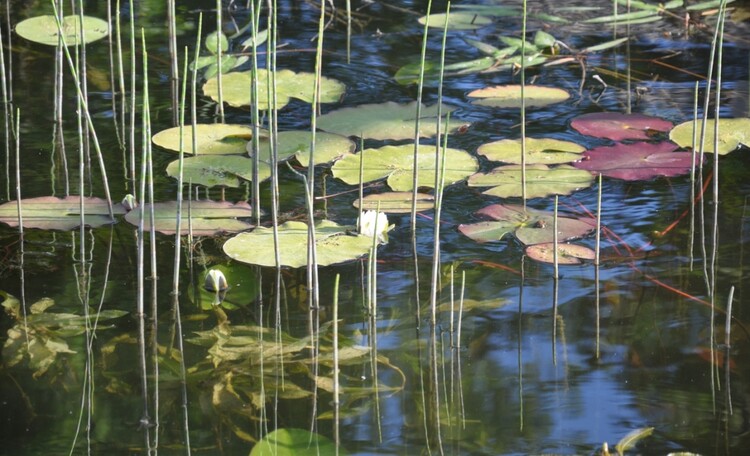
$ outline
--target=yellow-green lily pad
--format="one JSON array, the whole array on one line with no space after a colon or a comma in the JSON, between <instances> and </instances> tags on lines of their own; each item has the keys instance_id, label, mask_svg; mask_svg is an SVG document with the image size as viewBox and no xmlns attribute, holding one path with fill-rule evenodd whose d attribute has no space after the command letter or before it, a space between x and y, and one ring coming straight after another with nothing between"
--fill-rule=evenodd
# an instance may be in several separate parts
<instances>
[{"instance_id":1,"label":"yellow-green lily pad","mask_svg":"<svg viewBox=\"0 0 750 456\"><path fill-rule=\"evenodd\" d=\"M59 41L59 32L55 16L51 15L43 15L34 17L24 20L16 25L16 33L20 36L28 40L45 45L57 46ZM83 20L84 39L85 43L90 43L106 37L109 33L108 22L98 18L84 15ZM78 45L81 41L81 22L78 15L70 15L64 17L62 21L62 27L63 37L67 45Z\"/></svg>"},{"instance_id":2,"label":"yellow-green lily pad","mask_svg":"<svg viewBox=\"0 0 750 456\"><path fill-rule=\"evenodd\" d=\"M325 131L339 134L345 136L354 136L379 140L395 139L396 140L413 139L415 134L415 124L417 103L399 104L392 101L380 104L366 104L353 107L344 108L325 114L318 118L318 127ZM420 137L431 137L436 135L437 131L436 123L438 110L438 105L423 106L420 113ZM451 120L447 131L452 132L466 124L456 120ZM444 116L453 111L454 107L443 105L441 114ZM441 130L446 131L445 119L441 125Z\"/></svg>"},{"instance_id":3,"label":"yellow-green lily pad","mask_svg":"<svg viewBox=\"0 0 750 456\"><path fill-rule=\"evenodd\" d=\"M364 161L362 177L364 183L386 178L390 188L395 191L411 191L413 186L414 144L404 144L402 145L390 145L375 149L366 149L362 152ZM445 152L445 185L449 185L460 181L477 171L479 167L477 159L463 150L447 148ZM435 181L435 146L427 145L420 145L417 153L418 185L422 187L434 187ZM334 176L351 185L358 185L360 181L360 154L354 154L345 157L335 163L332 168Z\"/></svg>"},{"instance_id":4,"label":"yellow-green lily pad","mask_svg":"<svg viewBox=\"0 0 750 456\"><path fill-rule=\"evenodd\" d=\"M567 195L579 189L589 187L595 178L589 171L583 170L567 165L563 165L552 168L542 164L526 165L526 198L538 198L555 194L562 195ZM505 198L516 197L522 197L522 191L521 178L522 170L520 165L506 165L494 169L488 173L477 173L468 178L468 185L472 187L494 187L482 193L489 195Z\"/></svg>"},{"instance_id":5,"label":"yellow-green lily pad","mask_svg":"<svg viewBox=\"0 0 750 456\"><path fill-rule=\"evenodd\" d=\"M725 155L737 149L739 145L750 146L750 118L742 118L728 119L719 119L719 135L718 154ZM683 148L691 148L693 143L693 125L695 124L697 142L700 141L700 134L703 123L701 119L696 122L690 121L682 123L673 128L670 134L670 139ZM714 119L708 119L706 125L705 140L703 149L704 153L714 153L714 127L715 123ZM696 150L700 149L696 144Z\"/></svg>"},{"instance_id":6,"label":"yellow-green lily pad","mask_svg":"<svg viewBox=\"0 0 750 456\"><path fill-rule=\"evenodd\" d=\"M499 85L471 91L468 96L476 99L473 103L478 105L502 108L521 108L521 85ZM526 85L524 89L525 106L528 108L539 107L566 101L571 95L565 90L559 88L533 85Z\"/></svg>"},{"instance_id":7,"label":"yellow-green lily pad","mask_svg":"<svg viewBox=\"0 0 750 456\"><path fill-rule=\"evenodd\" d=\"M218 186L239 187L242 180L252 181L253 175L253 160L244 156L232 155L201 155L184 158L183 169L183 181L195 185L203 185L209 187ZM271 174L270 164L259 160L258 177L260 181L270 178ZM178 178L179 166L179 160L175 160L167 166L167 174L174 178Z\"/></svg>"},{"instance_id":8,"label":"yellow-green lily pad","mask_svg":"<svg viewBox=\"0 0 750 456\"><path fill-rule=\"evenodd\" d=\"M368 195L361 200L357 199L353 204L354 206L366 210L375 210L386 213L411 213L413 192L386 192ZM417 212L425 211L434 208L435 203L435 199L433 195L422 193L417 193L416 208Z\"/></svg>"},{"instance_id":9,"label":"yellow-green lily pad","mask_svg":"<svg viewBox=\"0 0 750 456\"><path fill-rule=\"evenodd\" d=\"M247 142L252 138L253 129L247 125L229 124L197 124L195 129L196 141L196 150L193 150L192 138L193 130L191 125L186 125L182 130L183 150L185 154L196 155L221 155L244 154ZM153 143L168 150L179 152L180 142L180 127L173 127L154 134L152 138Z\"/></svg>"},{"instance_id":10,"label":"yellow-green lily pad","mask_svg":"<svg viewBox=\"0 0 750 456\"><path fill-rule=\"evenodd\" d=\"M317 260L318 265L325 266L353 260L367 254L372 246L372 237L360 235L353 231L355 227L341 226L332 221L322 220L316 224L316 238ZM273 229L269 227L258 227L251 232L241 233L225 242L223 249L228 256L240 262L265 266L276 266L274 250L274 239ZM308 245L308 226L304 222L290 221L278 226L279 253L281 265L296 268L307 265Z\"/></svg>"},{"instance_id":11,"label":"yellow-green lily pad","mask_svg":"<svg viewBox=\"0 0 750 456\"><path fill-rule=\"evenodd\" d=\"M276 83L277 109L283 108L294 98L309 103L313 103L315 77L314 73L296 73L287 69L283 69L276 72ZM251 105L252 74L249 70L244 72L232 72L222 76L222 93L223 101L232 107L247 107ZM345 85L339 81L322 76L320 83L319 103L333 103L338 102L345 92ZM264 69L259 69L257 75L258 98L257 102L259 110L268 110L270 106L267 89L268 85L269 72ZM218 101L218 78L214 77L206 81L203 87L204 93L211 97L214 101Z\"/></svg>"},{"instance_id":12,"label":"yellow-green lily pad","mask_svg":"<svg viewBox=\"0 0 750 456\"><path fill-rule=\"evenodd\" d=\"M548 138L526 138L525 144L526 148L526 164L559 164L572 162L581 158L581 154L585 151L584 147L572 142ZM484 144L476 152L493 161L499 161L514 164L521 164L522 139L505 139Z\"/></svg>"},{"instance_id":13,"label":"yellow-green lily pad","mask_svg":"<svg viewBox=\"0 0 750 456\"><path fill-rule=\"evenodd\" d=\"M463 12L451 12L448 18L448 30L474 30L483 27L492 23L492 19L488 16L480 15L471 11ZM445 27L446 13L436 13L428 16L423 16L418 19L419 23L424 25L429 18L429 27L433 27L442 29Z\"/></svg>"},{"instance_id":14,"label":"yellow-green lily pad","mask_svg":"<svg viewBox=\"0 0 750 456\"><path fill-rule=\"evenodd\" d=\"M223 232L236 232L253 228L251 224L237 218L245 218L249 219L252 215L251 207L245 202L232 203L228 202L204 201L183 201L180 226L181 235L187 235L190 228L192 228L192 234L198 236L208 236ZM177 202L172 201L154 203L154 229L165 234L174 234L176 229L177 213ZM125 220L138 227L143 210L144 229L151 230L151 205L147 203L136 208L126 214Z\"/></svg>"},{"instance_id":15,"label":"yellow-green lily pad","mask_svg":"<svg viewBox=\"0 0 750 456\"><path fill-rule=\"evenodd\" d=\"M310 131L284 131L278 133L277 156L277 161L282 162L294 156L298 162L304 166L308 166L312 135ZM348 138L340 135L324 132L316 132L314 165L330 163L344 156L352 154L356 148L356 144ZM271 159L270 141L265 137L260 140L261 159L270 163ZM252 156L252 142L248 142L247 147L248 156Z\"/></svg>"}]
</instances>

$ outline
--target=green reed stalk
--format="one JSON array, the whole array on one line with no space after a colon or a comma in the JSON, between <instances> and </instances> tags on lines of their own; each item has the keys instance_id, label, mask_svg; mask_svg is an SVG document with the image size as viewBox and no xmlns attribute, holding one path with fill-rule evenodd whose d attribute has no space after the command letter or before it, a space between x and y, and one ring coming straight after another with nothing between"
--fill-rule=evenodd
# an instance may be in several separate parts
<instances>
[{"instance_id":1,"label":"green reed stalk","mask_svg":"<svg viewBox=\"0 0 750 456\"><path fill-rule=\"evenodd\" d=\"M6 190L6 200L10 200L11 196L10 189L11 185L10 168L10 139L11 137L10 118L12 114L9 111L9 97L6 73L3 33L0 30L0 94L2 98L3 109L5 152L5 168ZM13 54L9 52L9 57Z\"/></svg>"},{"instance_id":2,"label":"green reed stalk","mask_svg":"<svg viewBox=\"0 0 750 456\"><path fill-rule=\"evenodd\" d=\"M363 179L364 169L364 139L360 135L359 154L359 176L358 195L359 203L358 208L357 227L357 232L361 234L362 228L361 223L363 211L364 201L363 187L364 187Z\"/></svg>"},{"instance_id":3,"label":"green reed stalk","mask_svg":"<svg viewBox=\"0 0 750 456\"><path fill-rule=\"evenodd\" d=\"M217 43L216 50L216 55L218 71L216 76L217 82L218 99L217 101L219 113L219 119L220 123L225 123L225 117L223 103L222 64L222 55L221 42L220 38L222 33L222 5L221 0L216 0L216 7L217 11L216 16Z\"/></svg>"},{"instance_id":4,"label":"green reed stalk","mask_svg":"<svg viewBox=\"0 0 750 456\"><path fill-rule=\"evenodd\" d=\"M54 113L55 126L53 130L53 139L52 144L53 156L52 161L54 164L54 154L57 148L57 140L59 140L60 146L59 154L62 162L65 182L65 196L70 196L70 179L65 146L65 137L63 125L63 58L63 47L61 38L59 36L55 54L55 76L56 82L54 88L54 96L55 102ZM63 7L62 0L58 0L59 11L58 15L61 22L63 17ZM53 193L54 191L54 183L53 185Z\"/></svg>"},{"instance_id":5,"label":"green reed stalk","mask_svg":"<svg viewBox=\"0 0 750 456\"><path fill-rule=\"evenodd\" d=\"M69 68L74 79L78 97L81 103L81 107L91 134L93 139L99 162L100 170L102 176L104 187L110 218L114 220L113 206L110 193L105 164L99 143L84 94L82 90L78 75L76 71L62 31L62 26L54 0L51 0L52 5L55 12L55 18L59 34L67 60Z\"/></svg>"},{"instance_id":6,"label":"green reed stalk","mask_svg":"<svg viewBox=\"0 0 750 456\"><path fill-rule=\"evenodd\" d=\"M21 276L21 287L20 291L21 305L23 316L24 331L27 348L27 352L30 352L30 343L27 318L27 314L25 294L24 243L24 228L23 209L21 185L20 162L20 108L16 108L15 128L13 130L15 141L15 176L16 184L15 188L18 219L19 242L20 254L19 268Z\"/></svg>"},{"instance_id":7,"label":"green reed stalk","mask_svg":"<svg viewBox=\"0 0 750 456\"><path fill-rule=\"evenodd\" d=\"M601 234L602 199L602 174L600 173L598 177L597 209L596 224L595 255L594 266L595 264L595 288L596 334L596 359L599 359L600 353L600 288L599 283L600 275L600 266Z\"/></svg>"},{"instance_id":8,"label":"green reed stalk","mask_svg":"<svg viewBox=\"0 0 750 456\"><path fill-rule=\"evenodd\" d=\"M521 109L521 185L523 206L524 212L526 209L527 192L526 183L526 113L525 90L526 47L527 13L527 1L523 0L521 44L521 71L520 75Z\"/></svg>"},{"instance_id":9,"label":"green reed stalk","mask_svg":"<svg viewBox=\"0 0 750 456\"><path fill-rule=\"evenodd\" d=\"M136 62L135 20L134 14L134 8L129 8L130 57L130 101L129 105L130 121L129 139L130 163L132 174L132 180L133 194L138 202L145 201L145 196L136 192L137 185L136 164L136 155L135 151L136 143L135 137L136 125L136 73L137 69Z\"/></svg>"},{"instance_id":10,"label":"green reed stalk","mask_svg":"<svg viewBox=\"0 0 750 456\"><path fill-rule=\"evenodd\" d=\"M626 37L628 38L626 42L626 59L627 63L626 68L626 96L627 102L626 111L627 115L631 113L632 98L631 77L631 49L630 42L631 20L629 17L626 22ZM626 9L626 14L629 16L631 12L631 4L630 0L627 0Z\"/></svg>"},{"instance_id":11,"label":"green reed stalk","mask_svg":"<svg viewBox=\"0 0 750 456\"><path fill-rule=\"evenodd\" d=\"M115 27L117 55L117 86L121 97L120 104L120 114L121 130L119 134L124 148L125 134L125 118L126 96L126 92L124 76L124 68L122 42L122 35L120 13L120 0L116 0L115 6L117 13L115 16ZM131 163L130 174L126 174L130 180L135 179L135 173L134 164ZM115 86L113 83L113 91Z\"/></svg>"},{"instance_id":12,"label":"green reed stalk","mask_svg":"<svg viewBox=\"0 0 750 456\"><path fill-rule=\"evenodd\" d=\"M251 146L253 162L252 185L252 191L253 197L252 208L253 216L256 225L260 225L260 210L261 206L260 197L260 185L258 171L260 164L260 116L258 104L259 98L258 82L257 78L258 72L257 44L258 38L258 31L260 15L260 0L257 5L253 0L249 0L248 5L250 10L252 43L251 50L251 84L250 91L252 135Z\"/></svg>"},{"instance_id":13,"label":"green reed stalk","mask_svg":"<svg viewBox=\"0 0 750 456\"><path fill-rule=\"evenodd\" d=\"M688 244L689 250L689 270L693 271L694 255L695 221L695 203L696 184L695 173L697 154L696 146L697 144L697 126L698 110L699 88L699 81L695 81L694 90L693 117L692 140L691 150L692 152L692 157L690 177L691 186L690 199L690 219L689 240Z\"/></svg>"},{"instance_id":14,"label":"green reed stalk","mask_svg":"<svg viewBox=\"0 0 750 456\"><path fill-rule=\"evenodd\" d=\"M76 56L80 58L80 62L77 58L79 80L84 102L88 106L88 82L86 66L87 66L85 29L84 28L83 0L78 0L78 7L79 27L76 32L80 39L80 45L75 47L76 51ZM94 135L93 128L90 128L88 122L83 125L84 136L83 136L85 152L87 163L88 175L92 176L89 185L93 187L93 176L91 170L90 139L90 134L89 129Z\"/></svg>"},{"instance_id":15,"label":"green reed stalk","mask_svg":"<svg viewBox=\"0 0 750 456\"><path fill-rule=\"evenodd\" d=\"M178 102L178 93L180 84L179 77L178 51L176 39L177 29L176 23L175 0L167 0L167 12L168 32L170 63L170 81L173 118L173 123L178 123L179 108L181 109Z\"/></svg>"},{"instance_id":16,"label":"green reed stalk","mask_svg":"<svg viewBox=\"0 0 750 456\"><path fill-rule=\"evenodd\" d=\"M333 434L337 449L335 454L338 454L338 448L340 444L340 434L339 430L340 418L340 393L339 370L339 338L338 315L339 290L340 274L336 274L334 283L333 308L332 310L333 314L332 318L333 328L333 399L334 417L334 427Z\"/></svg>"},{"instance_id":17,"label":"green reed stalk","mask_svg":"<svg viewBox=\"0 0 750 456\"><path fill-rule=\"evenodd\" d=\"M346 0L347 29L346 54L347 64L350 64L351 52L351 46L352 24L352 17L351 0Z\"/></svg>"}]
</instances>

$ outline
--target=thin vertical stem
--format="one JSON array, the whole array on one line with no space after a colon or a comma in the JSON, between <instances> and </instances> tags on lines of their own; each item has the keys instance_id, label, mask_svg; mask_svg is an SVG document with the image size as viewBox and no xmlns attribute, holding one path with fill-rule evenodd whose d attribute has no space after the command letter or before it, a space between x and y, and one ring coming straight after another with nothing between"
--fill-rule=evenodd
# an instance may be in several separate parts
<instances>
[{"instance_id":1,"label":"thin vertical stem","mask_svg":"<svg viewBox=\"0 0 750 456\"><path fill-rule=\"evenodd\" d=\"M521 185L523 206L524 212L526 209L527 192L526 183L526 114L525 91L526 45L527 9L527 0L523 0L522 21L521 44L521 67L520 78L521 114Z\"/></svg>"}]
</instances>

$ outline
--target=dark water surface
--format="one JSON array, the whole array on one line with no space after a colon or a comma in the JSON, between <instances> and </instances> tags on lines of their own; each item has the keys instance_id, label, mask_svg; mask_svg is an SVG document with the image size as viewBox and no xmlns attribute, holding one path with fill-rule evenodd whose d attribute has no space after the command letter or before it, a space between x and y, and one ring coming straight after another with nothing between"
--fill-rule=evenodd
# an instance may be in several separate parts
<instances>
[{"instance_id":1,"label":"dark water surface","mask_svg":"<svg viewBox=\"0 0 750 456\"><path fill-rule=\"evenodd\" d=\"M720 158L719 203L692 204L689 176L634 182L603 178L602 263L596 276L593 263L562 267L556 285L552 266L524 258L522 245L510 238L478 245L457 231L458 224L475 222L474 211L500 201L462 183L446 187L441 227L441 304L434 338L428 321L433 228L432 210L417 219L419 290L415 285L409 216L391 215L390 242L378 250L378 314L372 319L364 309L367 261L320 268L321 312L308 312L304 270L282 270L280 324L286 348L308 336L311 314L325 326L332 320L334 277L340 273L339 306L341 338L369 350L342 363L341 449L352 454L594 454L637 429L653 427L653 433L625 454L745 454L750 444L750 306L744 284L748 277L746 200L750 192L750 161L745 148ZM283 361L274 355L275 271L231 264L220 248L225 237L199 239L183 252L180 304L188 376L182 388L171 294L174 236L157 235L157 281L146 280L147 335L146 400L138 345L136 240L134 227L121 219L116 225L85 231L86 262L80 262L80 232L26 231L22 256L17 229L0 224L0 289L30 305L46 297L55 301L46 312L82 315L86 295L92 308L128 311L128 316L101 322L89 351L82 324L52 333L37 327L41 341L59 336L68 346L55 356L34 346L31 358L9 348L20 323L7 314L0 319L0 337L6 345L0 365L0 454L146 454L149 440L154 454L186 454L186 426L193 454L248 454L257 440L276 428L308 428L333 439L329 326L321 330L319 371L310 360L309 342L289 351ZM325 33L324 75L342 81L348 89L340 105L323 105L322 112L367 103L414 101L417 88L398 85L392 77L400 66L418 61L423 27L415 20L427 10L423 2L353 2L363 26L353 32L351 64L346 63L345 26L336 22ZM707 72L711 35L698 31L687 35L678 17L631 29L632 111L662 117L676 124L692 118L694 82ZM24 198L65 194L65 172L53 134L54 51L12 36L14 106L21 110L21 180ZM567 102L527 112L527 134L570 140L591 148L608 142L572 131L569 121L584 112L626 111L626 53L623 47L588 56L586 78L580 93L581 68L577 63L526 70L536 83L568 89L573 96ZM449 146L471 152L490 140L520 137L519 112L472 105L465 94L480 87L518 82L519 76L506 71L446 78L443 97L470 130L449 138ZM104 40L87 46L90 107L106 161L114 200L130 192L111 102L108 45ZM148 42L152 131L172 127L165 2L143 0L132 5ZM612 2L555 2L529 1L529 10L570 18L568 25L529 21L530 33L543 28L574 49L613 39L612 26L582 24L584 18L612 13ZM278 67L313 72L319 9L309 2L280 2ZM723 116L747 117L750 35L741 13L749 4L737 1L736 20L728 20L723 69ZM217 327L222 315L200 309L193 298L207 270L219 264L242 268L230 294L259 287L263 294L235 302L239 308L226 311L229 322ZM209 356L225 354L191 342L197 331L222 330L224 335L247 324L271 328L263 344L269 352L213 365ZM321 215L345 225L356 222L355 191L319 166L317 194L337 195L316 203ZM511 16L474 32L451 32L446 46L449 64L482 56L461 38L469 37L499 46L498 36L520 36L521 19ZM215 30L214 1L177 2L178 48L193 47L199 11L204 11L203 35ZM66 72L64 128L71 194L78 194L78 157L73 83ZM281 166L281 211L290 218L304 215L304 191L296 175ZM163 170L176 156L155 146L153 161L156 200L173 200L177 185ZM577 214L596 211L597 185L560 198L560 211ZM310 105L296 100L279 112L280 130L310 128ZM9 23L51 11L45 2L14 2ZM465 305L459 344L451 332L450 295L458 302L463 277ZM725 364L724 313L731 286L734 300L730 362ZM198 123L218 122L216 103L198 92ZM226 107L226 123L250 123L250 111ZM106 18L106 2L86 2L86 14ZM441 33L432 30L427 58L439 57ZM15 177L10 178L8 195L3 172L0 204L15 197ZM709 283L715 280L716 316L712 341ZM529 200L531 208L552 209L552 198ZM227 201L246 199L245 188L225 191ZM104 196L97 170L87 191ZM717 209L718 245L712 255L712 222ZM437 88L428 86L423 97L429 105L437 101ZM152 333L151 300L158 304L157 331ZM265 209L270 201L267 181L261 187ZM480 156L482 171L498 166ZM598 73L609 85L605 92L593 76ZM240 23L248 14L240 8L233 13ZM722 359L711 363L712 343ZM709 159L702 179L715 172ZM124 26L131 5L123 1ZM695 236L690 233L690 215L695 215ZM578 242L593 248L593 235ZM154 368L153 353L159 353L158 377ZM255 343L262 330L252 326ZM384 183L366 191L385 191ZM600 291L598 324L596 290ZM445 11L443 1L432 10Z\"/></svg>"}]
</instances>

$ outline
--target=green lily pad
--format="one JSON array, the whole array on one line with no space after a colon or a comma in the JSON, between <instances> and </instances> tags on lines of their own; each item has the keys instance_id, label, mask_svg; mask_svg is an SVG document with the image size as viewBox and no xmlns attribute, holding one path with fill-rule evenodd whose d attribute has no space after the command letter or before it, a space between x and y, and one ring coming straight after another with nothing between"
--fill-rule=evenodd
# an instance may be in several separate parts
<instances>
[{"instance_id":1,"label":"green lily pad","mask_svg":"<svg viewBox=\"0 0 750 456\"><path fill-rule=\"evenodd\" d=\"M284 131L278 133L277 159L280 163L294 156L298 162L304 166L309 165L309 155L311 143L311 131ZM328 163L337 160L343 156L352 154L356 148L356 144L346 137L332 133L316 132L315 153L314 165L319 165ZM271 159L270 142L266 136L260 140L261 159L270 163ZM248 155L252 157L252 142L248 142L247 147Z\"/></svg>"},{"instance_id":2,"label":"green lily pad","mask_svg":"<svg viewBox=\"0 0 750 456\"><path fill-rule=\"evenodd\" d=\"M376 210L386 213L411 213L413 192L386 192L384 193L372 194L364 197L362 201L358 199L353 203L354 206L366 210ZM434 196L422 193L417 193L417 201L416 208L417 212L425 211L434 208Z\"/></svg>"},{"instance_id":3,"label":"green lily pad","mask_svg":"<svg viewBox=\"0 0 750 456\"><path fill-rule=\"evenodd\" d=\"M367 254L372 246L372 238L354 233L353 227L341 226L329 220L322 220L316 224L316 244L318 265L325 266L350 261ZM223 247L225 253L233 259L245 263L275 267L274 241L273 228L258 227L251 232L242 233L228 240ZM307 266L308 244L308 225L302 222L289 221L278 227L278 234L281 265L296 268Z\"/></svg>"},{"instance_id":4,"label":"green lily pad","mask_svg":"<svg viewBox=\"0 0 750 456\"><path fill-rule=\"evenodd\" d=\"M586 151L584 147L572 142L548 138L526 138L525 144L526 148L526 164L557 164L568 163L580 159L582 153ZM479 146L477 152L491 160L521 165L522 139L504 139Z\"/></svg>"},{"instance_id":5,"label":"green lily pad","mask_svg":"<svg viewBox=\"0 0 750 456\"><path fill-rule=\"evenodd\" d=\"M220 305L226 309L231 310L247 306L255 300L259 294L258 279L256 272L250 267L241 263L231 262L230 264L224 265L217 265L210 268L220 271L227 280L228 288L221 292L221 298ZM198 296L196 300L194 287L188 288L188 295L189 299L203 310L210 310L215 305L217 294L216 292L206 290L205 287L199 285L197 288Z\"/></svg>"},{"instance_id":6,"label":"green lily pad","mask_svg":"<svg viewBox=\"0 0 750 456\"><path fill-rule=\"evenodd\" d=\"M37 43L54 46L58 46L59 36L57 24L55 16L51 15L44 15L27 19L17 24L15 29L17 34L26 39ZM107 22L96 17L84 16L83 19L84 39L85 43L90 43L96 41L105 37L109 34L109 30ZM80 19L78 15L72 15L63 17L62 26L63 36L67 45L78 45L80 41Z\"/></svg>"},{"instance_id":7,"label":"green lily pad","mask_svg":"<svg viewBox=\"0 0 750 456\"><path fill-rule=\"evenodd\" d=\"M367 149L362 152L364 162L362 180L368 182L386 178L389 186L395 191L412 191L414 158L414 144L404 144L402 145L390 145L375 149ZM462 150L447 148L446 152L445 186L462 180L478 170L479 166L476 158ZM417 156L418 178L418 186L423 187L433 187L435 182L435 146L427 145L420 145ZM345 157L335 163L332 168L334 176L351 185L358 185L360 181L360 157L357 153Z\"/></svg>"},{"instance_id":8,"label":"green lily pad","mask_svg":"<svg viewBox=\"0 0 750 456\"><path fill-rule=\"evenodd\" d=\"M182 206L181 229L181 235L187 235L191 224L194 236L208 236L223 232L236 232L246 230L254 226L249 223L236 218L252 218L252 211L249 205L243 201L238 203L207 201L183 201ZM173 201L154 203L155 230L165 234L175 234L177 215L177 202ZM150 204L145 204L134 209L126 214L125 220L134 225L138 226L142 210L144 210L144 230L150 230Z\"/></svg>"},{"instance_id":9,"label":"green lily pad","mask_svg":"<svg viewBox=\"0 0 750 456\"><path fill-rule=\"evenodd\" d=\"M537 198L555 194L562 195L567 195L577 190L590 186L594 180L594 176L590 172L566 165L551 168L544 164L526 165L526 198ZM483 194L506 198L515 197L522 197L521 172L521 165L506 165L494 169L488 173L478 173L469 177L468 185L472 187L480 187L493 186Z\"/></svg>"},{"instance_id":10,"label":"green lily pad","mask_svg":"<svg viewBox=\"0 0 750 456\"><path fill-rule=\"evenodd\" d=\"M557 263L561 265L570 265L581 264L583 260L595 260L595 251L587 247L574 244L562 243L557 243ZM546 243L530 245L525 250L526 255L535 260L546 263L554 263L554 254L555 248L554 241L550 243Z\"/></svg>"},{"instance_id":11,"label":"green lily pad","mask_svg":"<svg viewBox=\"0 0 750 456\"><path fill-rule=\"evenodd\" d=\"M313 103L315 77L314 73L296 73L287 69L276 71L276 79L277 109L283 108L294 98L310 103ZM233 72L222 76L222 89L223 101L232 107L246 107L251 105L251 96L252 78L250 70L245 72ZM334 103L339 101L345 91L345 85L334 79L321 77L319 99L320 103ZM258 69L258 109L263 110L269 109L268 96L267 90L269 73L264 69ZM203 87L204 93L211 97L214 101L218 101L218 78L215 77L207 80Z\"/></svg>"},{"instance_id":12,"label":"green lily pad","mask_svg":"<svg viewBox=\"0 0 750 456\"><path fill-rule=\"evenodd\" d=\"M474 30L483 27L492 23L492 19L487 16L480 15L474 12L468 11L462 12L451 12L448 18L448 30ZM445 27L446 13L437 13L426 16L418 18L419 23L424 25L429 18L429 27L433 27L442 29Z\"/></svg>"},{"instance_id":13,"label":"green lily pad","mask_svg":"<svg viewBox=\"0 0 750 456\"><path fill-rule=\"evenodd\" d=\"M328 113L318 118L318 127L322 130L346 136L354 136L379 140L396 139L394 140L413 139L415 134L415 124L417 103L401 104L393 102L387 102L382 104L365 104L354 107L344 108ZM438 109L437 105L421 107L419 137L431 137L437 135L436 120ZM455 120L451 120L447 131L452 132L466 123ZM443 116L453 111L454 107L443 105L442 110ZM445 119L440 127L445 130Z\"/></svg>"},{"instance_id":14,"label":"green lily pad","mask_svg":"<svg viewBox=\"0 0 750 456\"><path fill-rule=\"evenodd\" d=\"M182 130L183 148L184 154L210 155L220 155L245 154L246 143L252 138L253 129L249 126L233 124L197 124L195 129L197 150L193 150L192 143L192 137L193 133L192 126L186 125ZM158 146L179 153L180 127L174 127L159 132L153 135L152 142Z\"/></svg>"},{"instance_id":15,"label":"green lily pad","mask_svg":"<svg viewBox=\"0 0 750 456\"><path fill-rule=\"evenodd\" d=\"M477 211L478 216L492 219L493 220L461 225L457 228L461 233L478 242L488 242L502 239L506 235L512 233L523 245L531 245L552 242L554 241L554 212L542 211L518 205L510 205L494 204ZM573 218L558 215L558 241L561 242L582 237L595 229L595 221L587 218Z\"/></svg>"},{"instance_id":16,"label":"green lily pad","mask_svg":"<svg viewBox=\"0 0 750 456\"><path fill-rule=\"evenodd\" d=\"M718 153L722 155L727 154L737 149L739 145L750 146L750 118L738 118L734 119L719 119L719 142ZM693 141L693 121L689 121L678 125L670 132L670 139L681 147L686 148L692 147ZM714 119L708 119L706 125L706 130L704 146L704 153L714 153ZM697 135L697 140L699 141L703 122L699 119L695 124ZM698 145L695 149L699 150Z\"/></svg>"},{"instance_id":17,"label":"green lily pad","mask_svg":"<svg viewBox=\"0 0 750 456\"><path fill-rule=\"evenodd\" d=\"M183 159L183 181L195 185L203 185L207 187L219 186L234 187L239 187L243 179L252 182L253 174L253 159L244 156L232 155L199 155ZM271 177L270 165L263 161L259 161L258 176L261 182ZM168 164L166 171L170 177L177 178L179 171L179 159Z\"/></svg>"},{"instance_id":18,"label":"green lily pad","mask_svg":"<svg viewBox=\"0 0 750 456\"><path fill-rule=\"evenodd\" d=\"M341 447L337 450L335 442L319 434L313 433L302 429L288 428L282 428L274 431L266 435L255 445L251 451L250 456L319 456L346 455L347 453Z\"/></svg>"},{"instance_id":19,"label":"green lily pad","mask_svg":"<svg viewBox=\"0 0 750 456\"><path fill-rule=\"evenodd\" d=\"M63 198L51 196L21 199L21 206L24 228L31 228L61 230L66 231L79 227L81 222L80 211L80 196L70 196ZM99 198L84 197L84 225L94 228L115 222L110 218L107 201ZM13 226L18 226L18 212L17 201L13 200L0 205L0 222ZM125 209L120 203L113 204L113 211L115 215L125 214Z\"/></svg>"},{"instance_id":20,"label":"green lily pad","mask_svg":"<svg viewBox=\"0 0 750 456\"><path fill-rule=\"evenodd\" d=\"M478 105L502 108L521 108L521 85L499 85L497 86L474 90L467 95L470 97L478 99L472 103ZM567 91L558 88L532 85L526 85L524 89L524 96L527 108L538 107L544 106L565 101L571 96Z\"/></svg>"}]
</instances>

